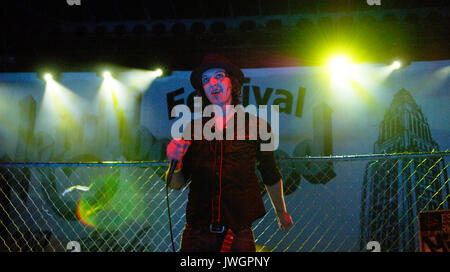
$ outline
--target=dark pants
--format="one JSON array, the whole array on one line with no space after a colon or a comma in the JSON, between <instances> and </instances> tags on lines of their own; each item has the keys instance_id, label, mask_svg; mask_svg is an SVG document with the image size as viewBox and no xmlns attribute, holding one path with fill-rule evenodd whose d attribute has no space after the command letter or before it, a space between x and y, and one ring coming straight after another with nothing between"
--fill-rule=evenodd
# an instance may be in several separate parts
<instances>
[{"instance_id":1,"label":"dark pants","mask_svg":"<svg viewBox=\"0 0 450 272\"><path fill-rule=\"evenodd\" d=\"M212 233L206 228L202 228L188 227L187 225L183 231L182 236L180 252L219 252L220 250L226 234L226 231L220 234L216 233ZM234 237L231 248L230 252L255 252L255 245L253 232L251 227L250 227L237 231L233 231Z\"/></svg>"}]
</instances>

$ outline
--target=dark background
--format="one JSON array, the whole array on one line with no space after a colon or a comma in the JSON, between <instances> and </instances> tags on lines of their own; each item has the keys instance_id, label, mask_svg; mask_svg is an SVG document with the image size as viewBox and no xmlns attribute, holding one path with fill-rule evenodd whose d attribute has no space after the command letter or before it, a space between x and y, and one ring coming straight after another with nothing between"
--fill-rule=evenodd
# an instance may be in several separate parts
<instances>
[{"instance_id":1,"label":"dark background","mask_svg":"<svg viewBox=\"0 0 450 272\"><path fill-rule=\"evenodd\" d=\"M389 62L393 58L401 56L412 61L449 59L449 1L402 0L396 1L381 0L381 5L368 5L366 0L323 0L311 1L279 0L226 0L218 1L196 0L192 1L174 0L157 1L109 0L80 0L80 5L69 5L66 0L41 1L21 0L2 2L0 58L0 72L19 72L38 71L44 67L51 66L60 71L93 71L101 63L149 69L162 66L167 70L191 70L206 52L220 52L244 68L316 65L322 65L321 54L326 47L338 42L351 48L360 61Z\"/></svg>"}]
</instances>

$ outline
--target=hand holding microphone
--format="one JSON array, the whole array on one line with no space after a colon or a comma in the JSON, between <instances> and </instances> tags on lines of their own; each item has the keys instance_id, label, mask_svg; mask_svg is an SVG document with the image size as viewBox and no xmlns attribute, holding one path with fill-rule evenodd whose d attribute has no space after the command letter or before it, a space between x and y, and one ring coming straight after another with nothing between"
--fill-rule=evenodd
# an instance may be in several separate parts
<instances>
[{"instance_id":1,"label":"hand holding microphone","mask_svg":"<svg viewBox=\"0 0 450 272\"><path fill-rule=\"evenodd\" d=\"M192 142L182 139L173 139L169 144L167 147L167 156L168 158L171 162L171 167L173 164L174 170L179 170L183 167L182 166L181 162L183 157L187 151L191 143Z\"/></svg>"}]
</instances>

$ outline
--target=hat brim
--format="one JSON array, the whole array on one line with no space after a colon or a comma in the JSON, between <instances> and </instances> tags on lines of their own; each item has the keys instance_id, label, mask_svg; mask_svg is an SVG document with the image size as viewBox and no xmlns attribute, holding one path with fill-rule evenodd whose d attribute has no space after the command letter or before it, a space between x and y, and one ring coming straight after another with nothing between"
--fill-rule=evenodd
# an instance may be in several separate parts
<instances>
[{"instance_id":1,"label":"hat brim","mask_svg":"<svg viewBox=\"0 0 450 272\"><path fill-rule=\"evenodd\" d=\"M244 75L242 71L236 66L232 64L220 62L210 62L212 63L203 64L199 66L195 69L192 72L190 77L191 85L197 90L201 90L203 89L203 85L201 79L203 73L207 70L213 68L222 68L229 74L234 77L242 84L244 80Z\"/></svg>"}]
</instances>

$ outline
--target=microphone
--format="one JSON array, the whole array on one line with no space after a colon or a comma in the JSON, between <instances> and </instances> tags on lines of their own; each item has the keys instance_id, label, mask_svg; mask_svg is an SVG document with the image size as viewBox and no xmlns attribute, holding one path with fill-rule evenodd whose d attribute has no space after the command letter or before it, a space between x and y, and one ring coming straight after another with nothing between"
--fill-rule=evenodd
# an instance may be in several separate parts
<instances>
[{"instance_id":1,"label":"microphone","mask_svg":"<svg viewBox=\"0 0 450 272\"><path fill-rule=\"evenodd\" d=\"M169 171L167 177L167 184L170 184L172 176L177 166L178 162L178 160L171 160L170 162Z\"/></svg>"},{"instance_id":2,"label":"microphone","mask_svg":"<svg viewBox=\"0 0 450 272\"><path fill-rule=\"evenodd\" d=\"M169 221L169 226L171 241L172 247L172 251L175 252L175 247L174 243L172 227L171 216L169 199L169 195L168 190L170 182L171 182L172 176L177 166L178 162L178 160L174 160L174 159L170 161L169 170L167 174L167 180L165 188L166 193L166 197L167 209Z\"/></svg>"},{"instance_id":3,"label":"microphone","mask_svg":"<svg viewBox=\"0 0 450 272\"><path fill-rule=\"evenodd\" d=\"M174 172L177 167L178 163L178 161L179 160L174 159L170 160L169 170L167 174L167 184L170 184L172 176ZM189 141L185 141L188 145L189 146L191 142ZM183 147L186 148L186 146Z\"/></svg>"}]
</instances>

